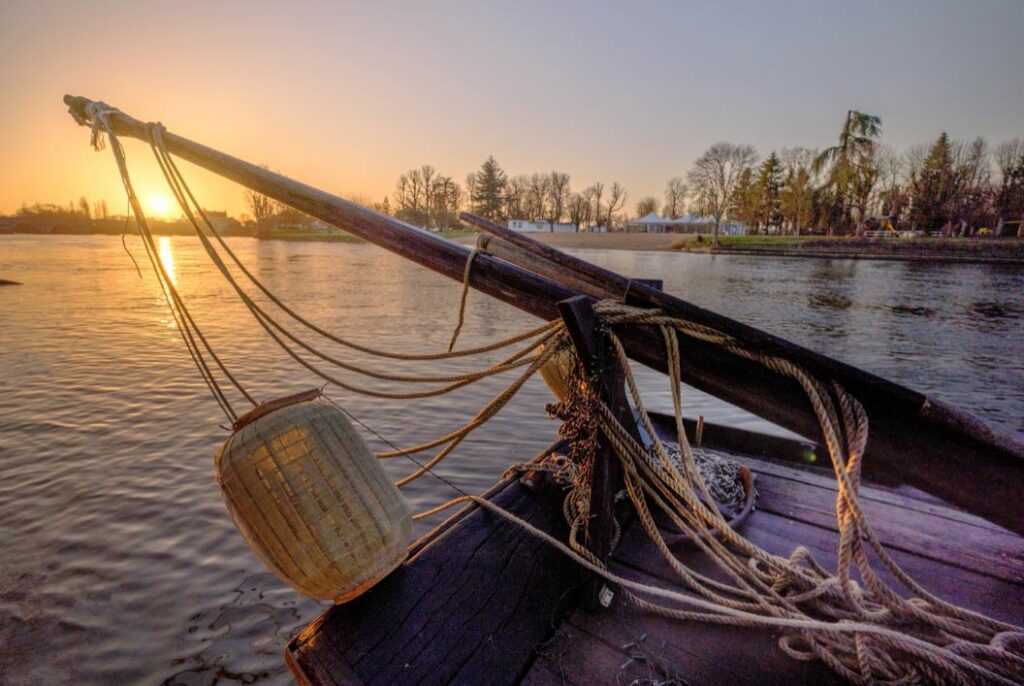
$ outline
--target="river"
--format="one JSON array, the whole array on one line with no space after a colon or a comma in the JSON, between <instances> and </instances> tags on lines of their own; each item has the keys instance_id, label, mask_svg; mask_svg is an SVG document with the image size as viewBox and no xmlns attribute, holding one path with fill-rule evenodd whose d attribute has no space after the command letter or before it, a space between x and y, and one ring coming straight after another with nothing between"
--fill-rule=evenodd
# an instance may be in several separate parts
<instances>
[{"instance_id":1,"label":"river","mask_svg":"<svg viewBox=\"0 0 1024 686\"><path fill-rule=\"evenodd\" d=\"M286 640L324 608L284 587L250 554L227 517L213 478L213 453L224 439L223 418L191 363L151 274L139 276L117 237L0 236L0 277L24 283L0 291L0 684L79 683L290 683L281 655ZM589 250L579 255L630 276L663 279L668 291L970 410L1003 429L1024 430L1024 272L1011 267ZM231 241L243 260L273 290L324 327L360 342L399 351L433 351L446 347L455 319L460 290L454 283L367 244ZM211 342L257 397L265 399L320 384L274 347L238 304L193 239L158 238L161 256ZM497 418L463 444L437 471L466 490L483 491L509 464L526 459L549 442L556 428L543 409L551 397L535 378ZM376 432L400 446L430 438L456 428L503 386L493 378L439 399L399 402L328 391ZM532 326L536 321L482 295L471 295L460 345L495 339ZM688 414L750 428L781 431L752 416L689 389L683 396ZM403 491L415 511L453 496L450 486L425 476ZM655 408L668 408L668 389L650 372L642 380ZM405 460L385 464L397 477L411 468ZM459 371L474 367L466 361L433 368ZM137 241L128 241L137 259L144 258Z\"/></svg>"}]
</instances>

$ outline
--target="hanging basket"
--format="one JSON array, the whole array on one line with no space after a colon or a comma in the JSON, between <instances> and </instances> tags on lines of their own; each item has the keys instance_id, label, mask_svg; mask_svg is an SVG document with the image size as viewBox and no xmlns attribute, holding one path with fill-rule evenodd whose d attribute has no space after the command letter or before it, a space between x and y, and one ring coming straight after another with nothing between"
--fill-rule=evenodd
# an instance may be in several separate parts
<instances>
[{"instance_id":1,"label":"hanging basket","mask_svg":"<svg viewBox=\"0 0 1024 686\"><path fill-rule=\"evenodd\" d=\"M539 372L544 381L557 400L564 401L568 396L568 385L577 362L576 352L572 348L567 347L556 353L540 367ZM543 351L543 345L537 353L539 356Z\"/></svg>"},{"instance_id":2,"label":"hanging basket","mask_svg":"<svg viewBox=\"0 0 1024 686\"><path fill-rule=\"evenodd\" d=\"M235 431L215 455L216 477L230 516L252 551L279 578L304 596L341 603L356 597L380 581L404 560L411 533L411 514L399 492L342 411L331 405L315 400L320 391L312 391L263 404L235 423Z\"/></svg>"}]
</instances>

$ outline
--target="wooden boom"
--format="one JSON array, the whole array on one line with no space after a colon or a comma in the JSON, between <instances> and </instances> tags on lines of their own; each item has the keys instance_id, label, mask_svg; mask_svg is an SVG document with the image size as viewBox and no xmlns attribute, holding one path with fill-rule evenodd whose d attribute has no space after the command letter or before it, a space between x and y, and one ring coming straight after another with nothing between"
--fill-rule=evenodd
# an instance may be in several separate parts
<instances>
[{"instance_id":1,"label":"wooden boom","mask_svg":"<svg viewBox=\"0 0 1024 686\"><path fill-rule=\"evenodd\" d=\"M489 223L480 227L558 266L582 282L607 284L609 292L627 296L628 302L662 308L668 313L711 326L760 351L786 356L823 380L840 382L863 403L873 422L864 475L886 483L907 483L1024 535L1024 440L994 430L975 417L941 404L909 389L640 284ZM408 224L169 132L163 138L171 153L460 282L471 250ZM820 440L820 430L802 390L796 382L713 345L680 337L683 381L808 438ZM547 321L560 317L557 303L580 294L578 290L485 253L475 257L469 277L469 286ZM667 363L660 334L649 327L628 327L619 332L630 358L663 372ZM108 118L117 135L145 139L145 123L116 110ZM79 121L85 121L89 99L67 95L64 100Z\"/></svg>"}]
</instances>

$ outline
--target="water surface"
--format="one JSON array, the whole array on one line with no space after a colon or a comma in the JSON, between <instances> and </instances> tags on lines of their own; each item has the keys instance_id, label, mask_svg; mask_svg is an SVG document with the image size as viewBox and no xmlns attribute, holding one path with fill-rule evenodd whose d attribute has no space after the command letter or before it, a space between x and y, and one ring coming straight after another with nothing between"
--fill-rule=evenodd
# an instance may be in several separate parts
<instances>
[{"instance_id":1,"label":"water surface","mask_svg":"<svg viewBox=\"0 0 1024 686\"><path fill-rule=\"evenodd\" d=\"M225 436L223 418L195 371L151 276L140 279L117 238L0 236L0 276L25 285L0 288L0 651L0 684L80 683L290 683L281 655L284 642L323 609L284 587L249 553L227 518L213 476L212 455ZM664 279L666 290L981 414L1002 429L1024 430L1024 275L1008 267L599 251L585 251L584 257L631 276ZM401 351L439 350L448 344L460 293L453 283L369 245L273 242L233 239L232 245L265 283L324 327L360 342ZM258 398L268 398L320 384L277 350L242 309L192 239L160 238L161 254L210 340ZM457 450L437 471L469 491L483 491L512 463L526 459L552 439L555 428L542 409L550 399L540 380L532 380L505 411ZM332 390L334 397L393 444L408 445L453 430L503 386L497 378L438 399L409 402L379 400ZM532 326L535 320L475 293L470 299L462 345L492 340ZM694 392L686 392L687 413L750 428L778 431L761 420ZM414 510L438 503L454 495L445 484L425 476L404 490ZM655 407L668 408L669 396L656 374L642 375ZM409 470L410 463L394 459L385 465L396 476ZM469 370L470 362L434 366L431 372ZM342 353L350 359L387 370L387 365Z\"/></svg>"}]
</instances>

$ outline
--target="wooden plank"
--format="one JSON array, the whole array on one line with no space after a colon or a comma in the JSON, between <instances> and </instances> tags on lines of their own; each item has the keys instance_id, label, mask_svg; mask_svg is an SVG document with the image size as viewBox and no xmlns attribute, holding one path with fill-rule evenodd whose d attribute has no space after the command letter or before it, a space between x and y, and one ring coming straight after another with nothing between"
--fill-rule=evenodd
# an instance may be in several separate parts
<instances>
[{"instance_id":1,"label":"wooden plank","mask_svg":"<svg viewBox=\"0 0 1024 686\"><path fill-rule=\"evenodd\" d=\"M987 520L951 507L942 501L927 494L906 486L890 488L872 485L863 487L859 495L862 500L888 503L901 509L923 513L940 519L944 519L963 525L1000 533L1017 538L1015 534ZM775 477L818 486L836 491L836 479L831 469L817 468L799 468L764 459L755 459L728 450L731 456L758 474L766 474Z\"/></svg>"},{"instance_id":2,"label":"wooden plank","mask_svg":"<svg viewBox=\"0 0 1024 686\"><path fill-rule=\"evenodd\" d=\"M613 611L600 613L575 612L565 622L607 645L626 645L640 641L652 652L657 653L661 663L668 666L688 684L705 684L712 686L720 684L809 685L845 683L821 663L796 661L785 655L776 645L781 632L769 629L729 627L668 619L639 611L626 604L617 604ZM665 586L665 581L631 568L613 567L614 571L639 582ZM614 674L589 682L595 684L615 684ZM547 650L557 650L560 646L551 644Z\"/></svg>"},{"instance_id":3,"label":"wooden plank","mask_svg":"<svg viewBox=\"0 0 1024 686\"><path fill-rule=\"evenodd\" d=\"M893 505L876 498L861 500L861 506L876 535L887 549L901 550L932 560L951 563L959 567L1016 583L1024 582L1024 540L1014 534L966 525L958 525L950 520ZM830 530L836 527L835 504L836 491L812 484L762 474L756 483L758 491L757 508Z\"/></svg>"},{"instance_id":4,"label":"wooden plank","mask_svg":"<svg viewBox=\"0 0 1024 686\"><path fill-rule=\"evenodd\" d=\"M590 686L607 683L615 685L665 683L667 676L675 673L674 668L657 654L658 646L648 646L645 641L632 641L620 646L614 646L569 622L564 622L552 640L539 649L537 659L521 682L521 686ZM683 684L682 679L667 684Z\"/></svg>"},{"instance_id":5,"label":"wooden plank","mask_svg":"<svg viewBox=\"0 0 1024 686\"><path fill-rule=\"evenodd\" d=\"M545 649L555 654L565 651L580 655L598 654L604 648L591 644L569 647L562 644L568 638L584 642L588 635L603 646L624 645L644 635L646 644L660 647L661 658L689 684L751 683L766 684L820 684L843 683L822 664L792 661L776 646L780 634L777 630L736 628L674 621L642 613L620 604L612 612L598 613L574 612L566 621L567 627ZM1006 621L1017 622L1024 613L1024 595L1017 585L896 551L896 561L931 590L962 605ZM754 543L773 553L787 555L797 543L807 546L827 567L834 556L834 534L811 525L758 510L752 515L742 533ZM641 582L678 589L676 579L636 522L627 529L613 559L612 571ZM725 576L690 544L674 545L675 554L697 571L722 580ZM614 684L613 674L588 673L588 684Z\"/></svg>"},{"instance_id":6,"label":"wooden plank","mask_svg":"<svg viewBox=\"0 0 1024 686\"><path fill-rule=\"evenodd\" d=\"M767 474L835 489L835 476L828 461L827 452L823 447L804 440L774 436L752 431L704 422L704 446L714 450L723 450L755 472ZM881 501L963 524L998 532L1013 534L1002 527L978 516L954 508L938 498L909 486L886 487L873 483L861 491L862 499ZM650 416L663 440L676 442L674 419L667 415L651 412ZM695 420L683 419L689 436L693 436Z\"/></svg>"},{"instance_id":7,"label":"wooden plank","mask_svg":"<svg viewBox=\"0 0 1024 686\"><path fill-rule=\"evenodd\" d=\"M931 592L947 600L1008 622L1019 623L1024 613L1024 595L1021 585L900 550L890 550L891 556L904 570ZM739 532L752 543L773 554L787 557L797 545L806 546L825 568L834 571L838 536L836 532L757 509ZM678 579L651 543L640 526L632 525L624 530L622 538L613 558L616 562L672 583ZM716 567L690 544L674 543L670 547L675 554L699 572L722 578ZM877 563L874 567L881 577L894 584L895 580Z\"/></svg>"},{"instance_id":8,"label":"wooden plank","mask_svg":"<svg viewBox=\"0 0 1024 686\"><path fill-rule=\"evenodd\" d=\"M659 647L663 663L670 665L686 684L748 683L789 684L841 683L839 679L821 664L794 662L777 648L778 632L770 630L749 630L667 620L631 610L628 606L617 605L612 612L598 613L574 612L554 639L544 648L547 653L575 658L584 676L572 675L565 683L616 684L613 663L602 653L646 635L645 643ZM930 590L946 599L1009 622L1017 622L1024 613L1024 596L1020 585L899 550L892 553L898 564ZM827 568L834 565L836 532L759 509L751 516L742 532L751 542L774 554L788 555L797 544L806 546ZM677 579L646 536L638 521L627 527L613 557L612 570L645 583L678 588ZM675 544L672 549L687 564L702 573L722 580L725 576L690 544ZM527 683L558 683L551 661L539 660ZM957 529L951 529L951 538L956 539Z\"/></svg>"},{"instance_id":9,"label":"wooden plank","mask_svg":"<svg viewBox=\"0 0 1024 686\"><path fill-rule=\"evenodd\" d=\"M984 520L934 502L927 502L865 485L860 492L861 505L879 539L888 549L901 550L926 558L1014 582L1024 582L1024 538ZM726 457L735 459L759 474L757 508L834 531L836 527L835 504L837 489L834 475L829 472L794 468L749 458L729 451L716 450ZM672 441L675 436L672 420L662 414L651 417L662 439ZM705 428L705 437L720 438L723 432L710 432ZM715 449L719 444L708 440L705 447ZM731 439L732 444L740 444L741 440Z\"/></svg>"},{"instance_id":10,"label":"wooden plank","mask_svg":"<svg viewBox=\"0 0 1024 686\"><path fill-rule=\"evenodd\" d=\"M478 509L463 516L450 532L435 538L416 557L366 594L349 603L331 608L288 644L289 662L308 683L353 683L339 677L331 665L344 664L352 676L367 684L448 683L511 684L531 665L535 647L551 636L581 579L579 569L558 552L513 526ZM512 482L493 498L494 502L564 540L567 530L561 510L562 492L554 487L533 493Z\"/></svg>"}]
</instances>

